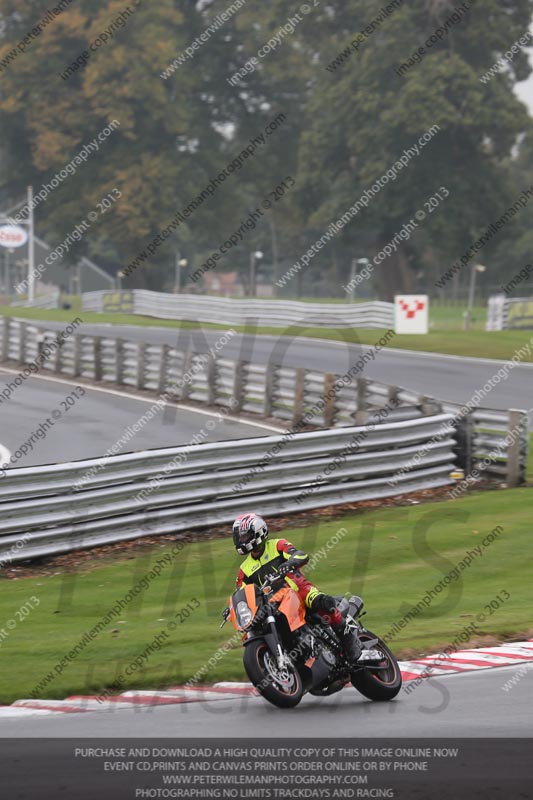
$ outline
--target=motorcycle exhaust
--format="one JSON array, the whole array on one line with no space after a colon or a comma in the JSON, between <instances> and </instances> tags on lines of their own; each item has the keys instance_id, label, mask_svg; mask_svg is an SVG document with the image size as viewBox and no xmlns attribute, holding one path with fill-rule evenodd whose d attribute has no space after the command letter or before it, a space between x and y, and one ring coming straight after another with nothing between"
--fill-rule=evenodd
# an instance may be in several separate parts
<instances>
[{"instance_id":1,"label":"motorcycle exhaust","mask_svg":"<svg viewBox=\"0 0 533 800\"><path fill-rule=\"evenodd\" d=\"M378 661L383 660L383 654L379 651L374 649L362 650L361 655L357 661L357 663L368 661Z\"/></svg>"}]
</instances>

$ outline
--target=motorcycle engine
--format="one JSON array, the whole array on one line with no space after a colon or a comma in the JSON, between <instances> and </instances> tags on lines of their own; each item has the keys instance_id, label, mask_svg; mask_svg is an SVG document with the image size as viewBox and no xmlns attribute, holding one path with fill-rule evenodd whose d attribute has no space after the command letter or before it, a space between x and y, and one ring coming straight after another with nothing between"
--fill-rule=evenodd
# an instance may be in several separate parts
<instances>
[{"instance_id":1,"label":"motorcycle engine","mask_svg":"<svg viewBox=\"0 0 533 800\"><path fill-rule=\"evenodd\" d=\"M323 647L321 654L323 659L329 667L335 666L336 662L336 656L328 649Z\"/></svg>"}]
</instances>

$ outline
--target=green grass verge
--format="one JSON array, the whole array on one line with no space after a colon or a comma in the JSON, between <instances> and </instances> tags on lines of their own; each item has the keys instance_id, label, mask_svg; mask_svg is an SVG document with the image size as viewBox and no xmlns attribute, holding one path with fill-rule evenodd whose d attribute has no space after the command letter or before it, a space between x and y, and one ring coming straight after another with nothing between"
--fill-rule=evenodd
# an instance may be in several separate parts
<instances>
[{"instance_id":1,"label":"green grass verge","mask_svg":"<svg viewBox=\"0 0 533 800\"><path fill-rule=\"evenodd\" d=\"M484 310L479 309L479 315L473 329L468 332L462 331L459 320L460 309L438 307L434 310L435 326L427 335L397 335L391 338L387 346L401 349L454 355L508 360L532 337L528 331L510 330L495 332L485 332L481 318ZM93 312L82 312L79 303L75 302L70 310L47 310L0 307L0 315L30 319L69 322L79 314L86 323L104 323L171 328L197 328L227 330L228 326L209 323L185 323L127 314L101 314ZM286 329L270 327L252 329L242 326L233 326L237 332L296 337L300 336L368 345L374 345L387 332L383 329L327 329L315 327ZM533 352L521 359L526 363L533 363Z\"/></svg>"},{"instance_id":2,"label":"green grass verge","mask_svg":"<svg viewBox=\"0 0 533 800\"><path fill-rule=\"evenodd\" d=\"M348 533L307 576L325 591L362 593L366 603L368 628L383 635L446 574L498 524L505 530L474 562L392 641L396 653L436 651L450 643L480 612L488 615L479 630L496 636L522 634L533 627L531 613L531 576L527 561L532 536L527 489L472 494L460 500L377 510L353 515L312 528L285 530L284 535L314 554L344 526ZM160 649L153 652L144 668L127 678L119 689L171 685L188 680L234 632L230 625L219 631L220 613L231 591L239 561L228 538L187 544L178 557L123 611L123 616L112 621L39 696L60 698L75 693L95 693L112 686L117 676L162 632L168 633ZM0 655L3 667L0 676L0 699L4 704L26 696L103 616L169 551L169 545L160 545L117 560L90 559L78 573L0 581ZM203 678L204 683L224 679L244 679L239 646L215 664ZM201 606L173 630L168 630L169 621L196 596ZM506 591L511 598L491 615L484 606ZM35 595L41 603L19 622L17 611Z\"/></svg>"}]
</instances>

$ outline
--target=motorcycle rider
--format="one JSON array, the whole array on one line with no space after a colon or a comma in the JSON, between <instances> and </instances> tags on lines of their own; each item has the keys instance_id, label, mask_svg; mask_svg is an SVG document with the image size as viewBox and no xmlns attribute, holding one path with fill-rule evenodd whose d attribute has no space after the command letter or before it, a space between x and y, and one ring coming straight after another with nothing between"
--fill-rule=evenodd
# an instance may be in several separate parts
<instances>
[{"instance_id":1,"label":"motorcycle rider","mask_svg":"<svg viewBox=\"0 0 533 800\"><path fill-rule=\"evenodd\" d=\"M277 568L286 563L293 568L284 579L298 594L306 606L321 617L324 623L331 625L339 639L349 662L354 663L361 655L361 647L357 638L353 632L345 629L345 622L337 607L335 599L331 596L322 592L302 575L300 570L309 560L309 555L297 549L285 539L271 539L267 542L268 528L264 519L256 513L245 513L237 517L233 524L233 537L234 545L238 554L248 556L241 564L236 578L236 587L240 588L243 583L255 583L260 585L267 575L277 571Z\"/></svg>"}]
</instances>

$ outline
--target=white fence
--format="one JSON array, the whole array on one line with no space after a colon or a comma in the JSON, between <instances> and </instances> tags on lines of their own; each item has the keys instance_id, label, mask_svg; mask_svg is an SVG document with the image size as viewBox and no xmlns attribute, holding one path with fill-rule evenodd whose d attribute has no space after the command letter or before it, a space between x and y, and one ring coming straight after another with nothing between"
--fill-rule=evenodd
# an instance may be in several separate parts
<instances>
[{"instance_id":1,"label":"white fence","mask_svg":"<svg viewBox=\"0 0 533 800\"><path fill-rule=\"evenodd\" d=\"M92 292L83 294L83 310L99 312L119 310L136 314L183 321L198 321L243 326L247 324L254 324L262 326L287 328L291 326L304 327L369 328L392 329L394 324L394 307L392 303L376 301L357 304L331 304L249 299L240 300L184 294L171 294L140 290L124 292Z\"/></svg>"}]
</instances>

